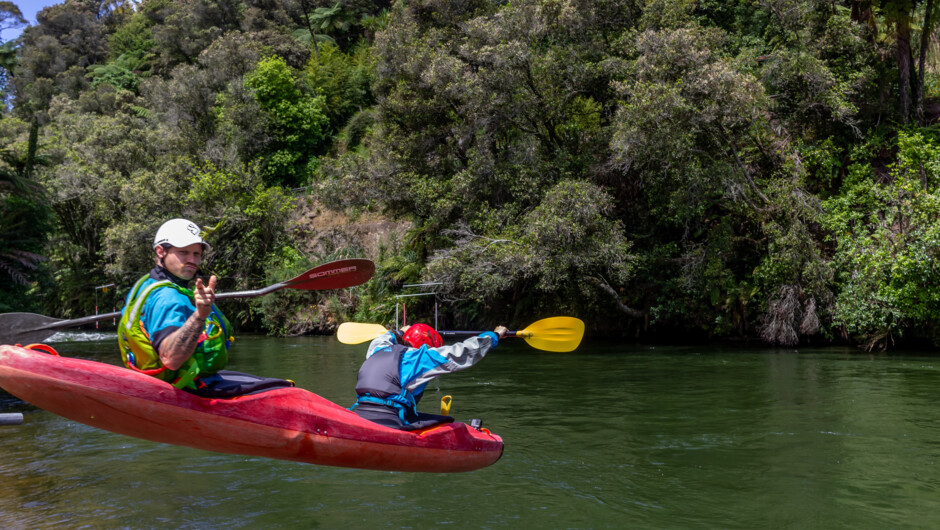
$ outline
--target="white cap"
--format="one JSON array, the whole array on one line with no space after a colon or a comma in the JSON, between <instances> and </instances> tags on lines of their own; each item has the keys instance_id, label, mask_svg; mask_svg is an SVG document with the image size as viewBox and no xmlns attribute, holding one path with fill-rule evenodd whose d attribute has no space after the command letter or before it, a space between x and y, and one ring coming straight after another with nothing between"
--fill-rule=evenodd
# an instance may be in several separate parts
<instances>
[{"instance_id":1,"label":"white cap","mask_svg":"<svg viewBox=\"0 0 940 530\"><path fill-rule=\"evenodd\" d=\"M201 229L194 223L185 219L177 218L165 222L158 230L155 236L153 246L155 248L163 244L168 244L173 247L182 248L197 243L202 243L207 250L211 248L200 236Z\"/></svg>"}]
</instances>

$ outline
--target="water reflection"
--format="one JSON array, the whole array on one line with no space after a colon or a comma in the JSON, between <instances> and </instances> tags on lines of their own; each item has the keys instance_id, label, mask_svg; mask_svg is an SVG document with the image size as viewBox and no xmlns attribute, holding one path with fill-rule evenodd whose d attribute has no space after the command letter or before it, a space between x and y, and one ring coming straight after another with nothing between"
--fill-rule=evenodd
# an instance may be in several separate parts
<instances>
[{"instance_id":1,"label":"water reflection","mask_svg":"<svg viewBox=\"0 0 940 530\"><path fill-rule=\"evenodd\" d=\"M505 457L489 468L466 474L434 475L360 471L214 453L148 442L97 430L45 413L0 392L0 411L23 411L27 418L22 426L0 428L0 508L6 528L64 527L273 528L362 526L439 527L703 528L810 527L843 528L932 527L938 524L940 429L934 396L939 367L932 358L913 355L865 356L846 349L794 350L749 350L714 347L652 348L586 344L575 354L545 353L508 341L474 369L442 378L430 386L422 407L431 411L444 393L454 396L453 413L460 419L478 418L506 439ZM232 353L232 369L288 379L341 404L349 406L364 347L345 346L328 337L286 339L240 336ZM55 343L62 354L118 364L113 336Z\"/></svg>"}]
</instances>

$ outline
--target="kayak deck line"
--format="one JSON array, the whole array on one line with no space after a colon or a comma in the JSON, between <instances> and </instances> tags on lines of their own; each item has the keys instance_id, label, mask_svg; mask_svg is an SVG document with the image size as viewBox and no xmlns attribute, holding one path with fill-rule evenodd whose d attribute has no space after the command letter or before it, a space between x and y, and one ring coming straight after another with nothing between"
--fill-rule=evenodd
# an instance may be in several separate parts
<instances>
[{"instance_id":1,"label":"kayak deck line","mask_svg":"<svg viewBox=\"0 0 940 530\"><path fill-rule=\"evenodd\" d=\"M502 455L503 443L501 437L458 422L439 425L417 432L402 431L376 424L312 392L294 387L284 387L233 398L202 398L176 388L155 378L120 367L93 361L60 357L11 346L0 346L0 386L17 397L49 412L102 429L139 438L218 452L275 458L324 465L393 471L456 472L475 470L495 463Z\"/></svg>"}]
</instances>

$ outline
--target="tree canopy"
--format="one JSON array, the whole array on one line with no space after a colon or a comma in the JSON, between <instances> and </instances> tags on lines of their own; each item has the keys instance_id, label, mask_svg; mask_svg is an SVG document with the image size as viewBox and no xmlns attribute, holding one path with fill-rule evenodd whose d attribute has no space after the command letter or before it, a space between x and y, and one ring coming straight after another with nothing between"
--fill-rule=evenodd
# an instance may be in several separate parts
<instances>
[{"instance_id":1,"label":"tree canopy","mask_svg":"<svg viewBox=\"0 0 940 530\"><path fill-rule=\"evenodd\" d=\"M205 267L223 277L223 288L247 288L329 258L369 253L380 269L368 287L311 301L295 294L235 306L240 326L277 332L326 332L346 317L388 322L395 297L407 282L433 282L451 320L485 325L562 314L582 317L594 334L645 339L759 338L773 344L839 340L880 349L904 339L939 342L940 293L936 293L940 144L936 133L940 102L934 0L894 2L822 1L521 0L516 2L421 0L386 2L287 0L158 0L99 2L70 0L44 9L16 41L0 46L0 88L9 103L0 114L2 231L19 235L0 246L0 279L13 290L0 303L11 309L38 305L65 317L85 314L94 282L128 284L150 266L146 237L167 217L186 216L212 228L220 243ZM350 222L369 214L410 227L405 235L373 245L328 231L324 209ZM0 30L23 21L16 3L0 2Z\"/></svg>"}]
</instances>

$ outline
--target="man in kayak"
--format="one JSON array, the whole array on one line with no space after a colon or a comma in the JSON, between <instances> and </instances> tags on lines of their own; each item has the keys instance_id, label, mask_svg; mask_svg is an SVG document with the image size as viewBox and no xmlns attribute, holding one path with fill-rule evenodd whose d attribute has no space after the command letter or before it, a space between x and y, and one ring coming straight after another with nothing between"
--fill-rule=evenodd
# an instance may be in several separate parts
<instances>
[{"instance_id":1,"label":"man in kayak","mask_svg":"<svg viewBox=\"0 0 940 530\"><path fill-rule=\"evenodd\" d=\"M205 252L212 248L202 239L200 227L185 219L172 219L159 227L153 242L156 266L136 283L128 294L118 329L119 346L125 366L166 381L177 387L205 396L222 397L256 390L259 385L291 386L290 382L277 379L266 379L235 372L224 381L219 373L228 363L228 349L234 340L230 323L214 303L217 278L214 274L206 282L196 277L194 289L188 287L198 272Z\"/></svg>"},{"instance_id":2,"label":"man in kayak","mask_svg":"<svg viewBox=\"0 0 940 530\"><path fill-rule=\"evenodd\" d=\"M494 330L449 346L443 346L443 340L438 332L426 324L415 324L400 330L390 330L371 341L365 360L359 371L356 388L358 399L351 409L361 417L386 426L404 430L422 429L435 424L454 421L452 417L417 412L417 406L429 381L443 374L459 371L470 367L482 360L488 351L496 347L500 338L505 336L508 328L499 326Z\"/></svg>"}]
</instances>

